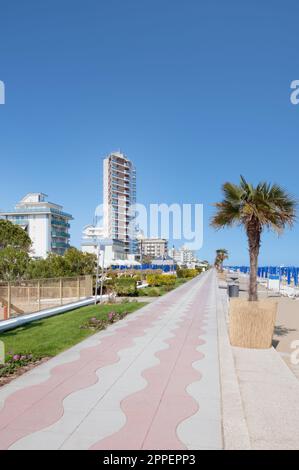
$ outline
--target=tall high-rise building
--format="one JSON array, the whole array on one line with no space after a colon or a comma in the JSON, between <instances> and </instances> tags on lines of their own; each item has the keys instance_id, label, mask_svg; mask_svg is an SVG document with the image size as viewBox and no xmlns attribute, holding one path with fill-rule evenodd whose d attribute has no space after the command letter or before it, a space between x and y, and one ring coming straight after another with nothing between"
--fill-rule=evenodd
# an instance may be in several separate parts
<instances>
[{"instance_id":1,"label":"tall high-rise building","mask_svg":"<svg viewBox=\"0 0 299 470\"><path fill-rule=\"evenodd\" d=\"M15 206L15 210L0 213L0 218L8 220L15 224L17 224L27 232L32 241L31 256L38 258L46 258L49 253L55 253L61 255L70 247L70 235L69 233L70 225L69 221L73 219L72 215L64 212L62 206L47 201L47 195L40 193L29 193Z\"/></svg>"},{"instance_id":2,"label":"tall high-rise building","mask_svg":"<svg viewBox=\"0 0 299 470\"><path fill-rule=\"evenodd\" d=\"M103 224L103 232L105 237L109 239L121 240L124 244L124 249L125 253L136 253L137 247L136 237L134 223L135 213L132 207L136 202L136 171L132 162L121 152L113 152L104 159L103 164L103 206L104 211Z\"/></svg>"}]
</instances>

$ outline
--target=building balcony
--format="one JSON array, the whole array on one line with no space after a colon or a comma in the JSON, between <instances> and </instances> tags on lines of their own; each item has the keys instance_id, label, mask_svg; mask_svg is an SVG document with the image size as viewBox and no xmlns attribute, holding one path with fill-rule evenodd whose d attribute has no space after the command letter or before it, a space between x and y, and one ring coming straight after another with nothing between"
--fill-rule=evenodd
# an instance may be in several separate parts
<instances>
[{"instance_id":1,"label":"building balcony","mask_svg":"<svg viewBox=\"0 0 299 470\"><path fill-rule=\"evenodd\" d=\"M52 237L69 238L70 238L70 234L66 232L60 231L51 231L51 233Z\"/></svg>"},{"instance_id":2,"label":"building balcony","mask_svg":"<svg viewBox=\"0 0 299 470\"><path fill-rule=\"evenodd\" d=\"M15 224L24 226L29 224L29 220L27 219L22 219L10 218L12 219L8 219Z\"/></svg>"},{"instance_id":3,"label":"building balcony","mask_svg":"<svg viewBox=\"0 0 299 470\"><path fill-rule=\"evenodd\" d=\"M128 175L129 174L127 170L128 169L122 168L113 168L113 166L111 172L112 176L120 176L122 178Z\"/></svg>"},{"instance_id":4,"label":"building balcony","mask_svg":"<svg viewBox=\"0 0 299 470\"><path fill-rule=\"evenodd\" d=\"M114 163L111 163L111 167L113 170L120 171L127 171L128 167L127 165L120 163L116 162L112 162Z\"/></svg>"},{"instance_id":5,"label":"building balcony","mask_svg":"<svg viewBox=\"0 0 299 470\"><path fill-rule=\"evenodd\" d=\"M112 186L112 191L119 194L129 195L130 193L130 191L128 189L124 188L118 186L117 188L113 187Z\"/></svg>"},{"instance_id":6,"label":"building balcony","mask_svg":"<svg viewBox=\"0 0 299 470\"><path fill-rule=\"evenodd\" d=\"M65 227L70 228L70 224L69 223L62 220L57 219L53 219L52 217L51 224L51 225L55 225Z\"/></svg>"},{"instance_id":7,"label":"building balcony","mask_svg":"<svg viewBox=\"0 0 299 470\"><path fill-rule=\"evenodd\" d=\"M70 245L68 243L62 242L57 242L53 241L51 244L52 249L61 248L66 249L70 248Z\"/></svg>"},{"instance_id":8,"label":"building balcony","mask_svg":"<svg viewBox=\"0 0 299 470\"><path fill-rule=\"evenodd\" d=\"M119 192L123 194L130 194L131 191L129 187L127 187L120 185L115 185L113 184L109 189L110 192Z\"/></svg>"}]
</instances>

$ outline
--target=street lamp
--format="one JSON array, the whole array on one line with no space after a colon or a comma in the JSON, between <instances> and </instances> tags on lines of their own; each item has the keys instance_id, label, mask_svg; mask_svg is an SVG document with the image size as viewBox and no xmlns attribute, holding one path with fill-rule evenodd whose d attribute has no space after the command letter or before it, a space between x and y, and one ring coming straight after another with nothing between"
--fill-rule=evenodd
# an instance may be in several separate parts
<instances>
[{"instance_id":1,"label":"street lamp","mask_svg":"<svg viewBox=\"0 0 299 470\"><path fill-rule=\"evenodd\" d=\"M98 242L97 247L97 261L96 276L95 293L95 298L94 303L96 306L97 302L97 291L98 287L99 271L99 267L100 249L100 245Z\"/></svg>"},{"instance_id":2,"label":"street lamp","mask_svg":"<svg viewBox=\"0 0 299 470\"><path fill-rule=\"evenodd\" d=\"M102 262L101 275L100 294L100 304L102 301L103 286L104 270L105 250L105 245L102 241L102 246L99 240L98 242L97 249L97 264L96 277L95 296L95 305L97 304L97 300L98 296L97 294L99 279L99 272L100 256L100 252L102 248L103 253Z\"/></svg>"}]
</instances>

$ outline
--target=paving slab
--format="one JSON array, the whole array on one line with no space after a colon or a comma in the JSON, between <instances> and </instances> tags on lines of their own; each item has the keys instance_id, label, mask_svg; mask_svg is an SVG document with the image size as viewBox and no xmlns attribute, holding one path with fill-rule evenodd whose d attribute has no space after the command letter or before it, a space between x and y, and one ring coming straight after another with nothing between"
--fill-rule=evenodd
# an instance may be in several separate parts
<instances>
[{"instance_id":1,"label":"paving slab","mask_svg":"<svg viewBox=\"0 0 299 470\"><path fill-rule=\"evenodd\" d=\"M299 435L298 431L299 423L299 382L274 348L262 350L239 348L233 348L235 362L250 439L252 448L257 450L264 449L278 450L299 449Z\"/></svg>"},{"instance_id":2,"label":"paving slab","mask_svg":"<svg viewBox=\"0 0 299 470\"><path fill-rule=\"evenodd\" d=\"M212 269L151 303L134 314L87 339L4 387L0 391L0 449L184 449L223 448L218 340L216 278L215 273Z\"/></svg>"}]
</instances>

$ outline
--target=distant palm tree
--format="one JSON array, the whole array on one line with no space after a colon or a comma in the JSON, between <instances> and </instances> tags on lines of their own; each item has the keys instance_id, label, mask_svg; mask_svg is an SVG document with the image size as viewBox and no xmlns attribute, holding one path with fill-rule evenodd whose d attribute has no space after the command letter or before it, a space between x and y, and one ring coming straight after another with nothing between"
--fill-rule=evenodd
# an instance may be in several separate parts
<instances>
[{"instance_id":1,"label":"distant palm tree","mask_svg":"<svg viewBox=\"0 0 299 470\"><path fill-rule=\"evenodd\" d=\"M223 272L223 264L224 260L228 258L228 252L227 250L222 248L223 249L217 249L216 252L215 264L216 268L220 270L220 272Z\"/></svg>"},{"instance_id":2,"label":"distant palm tree","mask_svg":"<svg viewBox=\"0 0 299 470\"><path fill-rule=\"evenodd\" d=\"M224 184L222 188L224 199L220 202L215 204L217 210L211 221L211 225L218 229L238 225L243 225L247 234L250 260L249 300L253 301L257 300L257 274L258 258L261 242L261 235L264 228L268 228L280 233L284 230L286 226L292 226L296 219L296 208L297 202L282 188L276 184L270 184L263 182L259 183L256 187L250 184L241 176L240 184L236 185L228 182Z\"/></svg>"},{"instance_id":3,"label":"distant palm tree","mask_svg":"<svg viewBox=\"0 0 299 470\"><path fill-rule=\"evenodd\" d=\"M220 259L218 255L216 253L215 262L214 260L214 265L217 270L219 270L220 266Z\"/></svg>"}]
</instances>

